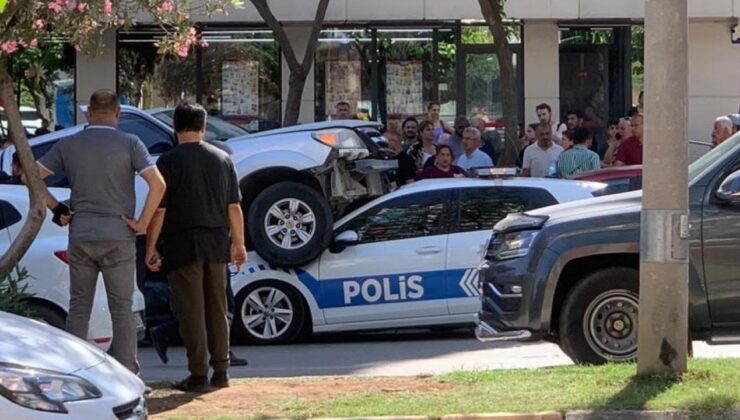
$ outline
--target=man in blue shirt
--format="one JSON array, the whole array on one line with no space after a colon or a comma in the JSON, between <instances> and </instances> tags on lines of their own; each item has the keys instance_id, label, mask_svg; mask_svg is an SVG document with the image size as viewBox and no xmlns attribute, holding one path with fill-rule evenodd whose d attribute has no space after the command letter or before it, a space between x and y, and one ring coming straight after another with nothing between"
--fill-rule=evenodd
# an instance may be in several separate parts
<instances>
[{"instance_id":1,"label":"man in blue shirt","mask_svg":"<svg viewBox=\"0 0 740 420\"><path fill-rule=\"evenodd\" d=\"M593 141L592 135L588 129L579 127L574 130L573 139L574 147L560 154L557 164L557 173L563 178L571 177L582 172L596 170L600 169L600 160L598 154L589 149Z\"/></svg>"},{"instance_id":2,"label":"man in blue shirt","mask_svg":"<svg viewBox=\"0 0 740 420\"><path fill-rule=\"evenodd\" d=\"M469 172L472 168L489 167L494 166L491 158L479 149L481 142L481 135L479 129L472 127L468 127L463 130L462 137L462 146L463 152L458 158L457 165Z\"/></svg>"}]
</instances>

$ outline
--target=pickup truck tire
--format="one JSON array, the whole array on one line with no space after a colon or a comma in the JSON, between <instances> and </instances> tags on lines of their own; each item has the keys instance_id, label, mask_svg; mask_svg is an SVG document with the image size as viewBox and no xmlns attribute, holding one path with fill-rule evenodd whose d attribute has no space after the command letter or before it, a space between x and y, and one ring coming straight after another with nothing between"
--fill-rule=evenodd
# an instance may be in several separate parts
<instances>
[{"instance_id":1,"label":"pickup truck tire","mask_svg":"<svg viewBox=\"0 0 740 420\"><path fill-rule=\"evenodd\" d=\"M283 267L296 267L304 265L316 259L328 246L332 238L333 226L332 211L326 199L318 192L308 185L287 181L274 184L259 193L248 210L247 221L247 230L250 247L269 263Z\"/></svg>"},{"instance_id":2,"label":"pickup truck tire","mask_svg":"<svg viewBox=\"0 0 740 420\"><path fill-rule=\"evenodd\" d=\"M560 344L563 351L577 364L602 364L610 362L624 362L636 360L637 352L638 311L639 274L638 270L625 267L612 267L593 272L585 277L575 285L566 298L562 308L559 326Z\"/></svg>"},{"instance_id":3,"label":"pickup truck tire","mask_svg":"<svg viewBox=\"0 0 740 420\"><path fill-rule=\"evenodd\" d=\"M305 304L299 293L292 287L280 281L269 280L250 284L236 295L236 305L233 323L234 334L237 341L262 345L285 344L293 342L303 336L308 326L307 322L308 316Z\"/></svg>"}]
</instances>

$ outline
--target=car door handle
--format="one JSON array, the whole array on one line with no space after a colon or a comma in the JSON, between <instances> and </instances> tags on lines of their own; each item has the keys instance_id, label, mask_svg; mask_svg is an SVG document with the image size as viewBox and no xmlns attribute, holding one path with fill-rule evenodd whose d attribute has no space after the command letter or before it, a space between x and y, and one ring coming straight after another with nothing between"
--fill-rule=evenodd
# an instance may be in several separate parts
<instances>
[{"instance_id":1,"label":"car door handle","mask_svg":"<svg viewBox=\"0 0 740 420\"><path fill-rule=\"evenodd\" d=\"M416 253L420 255L429 255L441 253L442 249L441 247L437 246L426 246L428 247L423 247L416 250Z\"/></svg>"}]
</instances>

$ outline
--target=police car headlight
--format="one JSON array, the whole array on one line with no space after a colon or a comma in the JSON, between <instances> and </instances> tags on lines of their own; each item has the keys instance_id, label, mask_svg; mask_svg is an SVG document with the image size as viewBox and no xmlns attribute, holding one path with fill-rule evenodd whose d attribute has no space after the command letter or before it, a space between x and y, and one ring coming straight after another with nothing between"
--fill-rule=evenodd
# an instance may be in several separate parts
<instances>
[{"instance_id":1,"label":"police car headlight","mask_svg":"<svg viewBox=\"0 0 740 420\"><path fill-rule=\"evenodd\" d=\"M538 231L529 230L527 231L520 231L504 234L497 242L498 242L493 250L494 257L501 260L517 258L522 257L527 255L534 240L538 233Z\"/></svg>"},{"instance_id":2,"label":"police car headlight","mask_svg":"<svg viewBox=\"0 0 740 420\"><path fill-rule=\"evenodd\" d=\"M80 377L49 371L11 365L0 365L0 395L17 404L34 410L59 413L68 413L63 403L98 398L102 396L101 391L88 381Z\"/></svg>"}]
</instances>

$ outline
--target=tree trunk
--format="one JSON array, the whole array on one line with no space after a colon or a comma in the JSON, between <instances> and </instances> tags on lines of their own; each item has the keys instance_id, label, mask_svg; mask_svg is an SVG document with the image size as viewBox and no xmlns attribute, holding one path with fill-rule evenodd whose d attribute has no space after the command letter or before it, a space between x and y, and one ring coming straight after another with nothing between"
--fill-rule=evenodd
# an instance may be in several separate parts
<instances>
[{"instance_id":1,"label":"tree trunk","mask_svg":"<svg viewBox=\"0 0 740 420\"><path fill-rule=\"evenodd\" d=\"M12 78L8 72L9 66L6 56L0 56L0 100L4 105L9 132L14 142L21 166L24 170L29 191L30 208L24 224L7 251L0 258L0 278L8 275L26 252L36 237L46 215L46 208L44 202L44 184L39 176L35 160L25 135L19 110L14 91Z\"/></svg>"},{"instance_id":2,"label":"tree trunk","mask_svg":"<svg viewBox=\"0 0 740 420\"><path fill-rule=\"evenodd\" d=\"M503 20L504 16L504 0L479 0L482 13L492 35L494 51L497 57L500 71L500 78L499 82L502 100L502 107L505 130L504 143L504 148L498 163L499 166L513 166L516 162L520 150L518 138L518 115L516 83L513 65L512 54Z\"/></svg>"},{"instance_id":3,"label":"tree trunk","mask_svg":"<svg viewBox=\"0 0 740 420\"><path fill-rule=\"evenodd\" d=\"M52 120L51 111L47 105L47 99L44 91L42 79L35 77L33 80L26 80L26 86L33 100L36 109L42 120L47 123L47 127L49 127Z\"/></svg>"}]
</instances>

